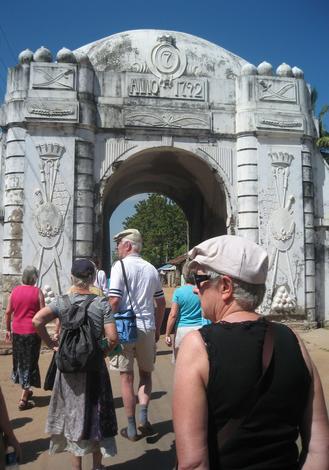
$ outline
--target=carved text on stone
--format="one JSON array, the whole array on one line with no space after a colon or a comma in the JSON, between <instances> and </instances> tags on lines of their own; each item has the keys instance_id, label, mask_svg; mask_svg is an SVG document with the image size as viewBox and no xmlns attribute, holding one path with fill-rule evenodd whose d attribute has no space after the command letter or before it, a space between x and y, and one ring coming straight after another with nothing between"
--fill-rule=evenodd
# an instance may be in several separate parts
<instances>
[{"instance_id":1,"label":"carved text on stone","mask_svg":"<svg viewBox=\"0 0 329 470\"><path fill-rule=\"evenodd\" d=\"M145 77L145 78L131 74L127 79L127 88L128 96L139 97L159 98L180 99L189 100L206 101L207 80L203 79L184 79L182 78L174 80L169 85L152 78Z\"/></svg>"}]
</instances>

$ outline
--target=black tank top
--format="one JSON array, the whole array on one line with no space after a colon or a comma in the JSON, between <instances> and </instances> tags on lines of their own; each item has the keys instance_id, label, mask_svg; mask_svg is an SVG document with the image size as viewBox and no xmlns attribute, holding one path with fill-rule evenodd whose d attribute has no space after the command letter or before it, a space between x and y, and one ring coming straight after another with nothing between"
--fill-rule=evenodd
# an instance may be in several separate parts
<instances>
[{"instance_id":1,"label":"black tank top","mask_svg":"<svg viewBox=\"0 0 329 470\"><path fill-rule=\"evenodd\" d=\"M266 320L262 318L256 321L249 321L238 323L222 322L205 326L199 330L207 346L209 361L209 380L207 389L208 409L208 441L210 470L297 470L299 454L296 443L299 433L299 427L307 402L311 378L301 352L297 338L289 328L281 324L273 323L274 349L271 365L267 372L263 393L252 410L243 410L243 403L262 374L262 350L266 325ZM246 416L247 411L248 416L219 451L217 443L217 431L221 429L229 419Z\"/></svg>"}]
</instances>

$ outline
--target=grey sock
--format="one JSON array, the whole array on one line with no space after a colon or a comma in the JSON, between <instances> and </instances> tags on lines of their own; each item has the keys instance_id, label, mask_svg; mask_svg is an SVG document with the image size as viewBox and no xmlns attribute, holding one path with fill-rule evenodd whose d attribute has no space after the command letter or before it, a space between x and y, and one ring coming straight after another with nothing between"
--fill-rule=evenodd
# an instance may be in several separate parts
<instances>
[{"instance_id":1,"label":"grey sock","mask_svg":"<svg viewBox=\"0 0 329 470\"><path fill-rule=\"evenodd\" d=\"M145 425L146 424L148 420L148 415L147 417L148 411L148 406L146 405L140 405L139 418L140 416L140 423L141 425Z\"/></svg>"},{"instance_id":2,"label":"grey sock","mask_svg":"<svg viewBox=\"0 0 329 470\"><path fill-rule=\"evenodd\" d=\"M137 433L136 424L135 416L132 416L128 417L128 424L127 433L129 437L133 437L136 436Z\"/></svg>"}]
</instances>

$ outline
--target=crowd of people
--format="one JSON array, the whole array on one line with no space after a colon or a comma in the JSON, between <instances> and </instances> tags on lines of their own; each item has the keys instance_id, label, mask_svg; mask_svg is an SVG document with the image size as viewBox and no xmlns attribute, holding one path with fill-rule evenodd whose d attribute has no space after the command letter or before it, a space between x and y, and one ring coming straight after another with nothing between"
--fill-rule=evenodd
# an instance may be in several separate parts
<instances>
[{"instance_id":1,"label":"crowd of people","mask_svg":"<svg viewBox=\"0 0 329 470\"><path fill-rule=\"evenodd\" d=\"M288 326L270 321L256 312L264 297L268 263L267 253L259 245L238 236L224 235L204 241L191 250L183 272L185 285L175 290L166 326L165 343L173 349L175 364L173 400L173 416L178 470L264 470L329 470L329 429L328 416L319 375L301 339ZM121 392L127 423L120 431L121 436L132 442L155 433L148 415L152 389L152 378L156 357L156 347L166 307L163 289L156 268L141 257L142 237L137 229L126 229L115 236L119 261L112 266L109 287L106 276L97 262L86 259L74 259L71 270L72 285L67 294L58 296L46 306L41 289L35 287L39 273L32 265L23 271L22 284L11 292L6 310L6 339L13 342L13 381L21 386L22 392L18 405L21 411L31 406L32 387L41 387L38 363L41 339L54 353L56 369L45 431L50 435L50 454L66 451L72 454L72 470L82 470L82 456L92 453L94 470L104 469L101 458L116 455L116 437L118 430L109 371L120 374ZM87 324L94 341L92 366L79 364L79 357L75 357L75 368L69 371L62 366L73 359L69 356L68 331L73 330L74 314L83 316L77 327ZM12 445L20 458L20 447L12 430L2 393L0 389L0 430L6 437L6 445ZM134 364L136 360L139 378L137 396L134 387ZM49 322L56 322L55 334L50 336L46 327ZM296 444L301 437L301 450Z\"/></svg>"}]
</instances>

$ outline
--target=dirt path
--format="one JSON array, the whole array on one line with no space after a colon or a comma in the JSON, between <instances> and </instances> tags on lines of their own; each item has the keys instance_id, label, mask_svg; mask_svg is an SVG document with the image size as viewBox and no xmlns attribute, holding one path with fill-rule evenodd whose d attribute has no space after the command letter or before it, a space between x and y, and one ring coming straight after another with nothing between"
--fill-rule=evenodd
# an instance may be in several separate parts
<instances>
[{"instance_id":1,"label":"dirt path","mask_svg":"<svg viewBox=\"0 0 329 470\"><path fill-rule=\"evenodd\" d=\"M174 437L171 418L171 396L173 367L171 363L171 354L161 338L159 345L156 370L153 377L153 387L152 402L150 408L150 418L158 434L155 438L144 439L135 443L131 443L119 436L117 440L118 454L115 458L104 460L110 470L134 470L138 469L149 470L169 470L173 468L175 459L174 446ZM51 456L47 454L48 445L48 438L44 433L44 429L50 393L42 390L36 390L33 399L36 406L32 409L18 412L17 405L20 393L19 387L13 384L9 378L12 358L8 356L0 356L0 381L7 403L11 419L23 449L24 459L20 467L21 470L61 470L70 468L70 456L66 453ZM313 330L301 334L313 359L319 370L323 382L326 399L329 405L329 330ZM125 425L125 421L119 387L118 377L115 373L111 373L111 377L119 425L120 429ZM42 378L44 378L51 357L51 353L42 353L40 360ZM83 469L88 470L92 468L90 456L84 459Z\"/></svg>"}]
</instances>

